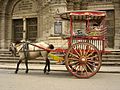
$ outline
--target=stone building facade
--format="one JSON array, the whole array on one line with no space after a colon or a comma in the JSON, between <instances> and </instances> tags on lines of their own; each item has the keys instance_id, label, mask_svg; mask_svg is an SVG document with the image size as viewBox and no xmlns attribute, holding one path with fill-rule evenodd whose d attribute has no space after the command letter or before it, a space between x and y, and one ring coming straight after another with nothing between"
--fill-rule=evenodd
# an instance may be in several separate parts
<instances>
[{"instance_id":1,"label":"stone building facade","mask_svg":"<svg viewBox=\"0 0 120 90\"><path fill-rule=\"evenodd\" d=\"M90 9L107 11L107 15L108 35L107 33L108 40L108 44L110 48L116 49L120 49L120 16L119 18L120 12L120 1L118 0L0 0L0 49L6 49L8 48L11 41L15 41L23 39L26 39L34 42L37 40L44 40L50 43L53 43L56 47L60 47L62 46L66 47L67 45L67 41L61 39L61 35L66 33L69 27L68 22L59 20L59 18L57 18L56 14L71 10L88 10Z\"/></svg>"}]
</instances>

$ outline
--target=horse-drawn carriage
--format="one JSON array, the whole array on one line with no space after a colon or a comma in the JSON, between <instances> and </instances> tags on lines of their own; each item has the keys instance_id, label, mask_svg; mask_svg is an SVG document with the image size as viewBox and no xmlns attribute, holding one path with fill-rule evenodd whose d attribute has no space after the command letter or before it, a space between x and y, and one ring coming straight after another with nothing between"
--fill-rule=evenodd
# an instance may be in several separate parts
<instances>
[{"instance_id":1,"label":"horse-drawn carriage","mask_svg":"<svg viewBox=\"0 0 120 90\"><path fill-rule=\"evenodd\" d=\"M50 53L50 54L47 55L54 59L56 57L58 61L65 59L65 65L68 71L74 76L80 78L88 78L95 75L99 70L101 66L102 60L102 53L106 52L105 51L106 41L105 32L106 34L106 29L105 22L106 12L102 11L91 11L85 10L83 11L71 11L59 14L61 19L63 20L67 20L69 23L70 31L68 32L71 32L62 39L68 39L68 47L67 49L59 48L52 50L39 46L34 44L28 43L26 44L30 44L45 51L49 51ZM52 54L51 53L54 52L58 52L65 53L64 59L63 57L56 56ZM97 27L97 29L94 28Z\"/></svg>"},{"instance_id":2,"label":"horse-drawn carriage","mask_svg":"<svg viewBox=\"0 0 120 90\"><path fill-rule=\"evenodd\" d=\"M96 74L99 70L101 66L102 58L102 53L105 52L106 41L105 32L106 34L106 29L105 22L106 12L100 11L70 11L72 12L67 12L60 14L60 17L65 20L69 20L70 22L70 36L65 38L66 39L68 39L68 45L69 47L66 53L65 59L65 63L67 70L75 76L79 78L88 78ZM77 28L77 32L75 31Z\"/></svg>"}]
</instances>

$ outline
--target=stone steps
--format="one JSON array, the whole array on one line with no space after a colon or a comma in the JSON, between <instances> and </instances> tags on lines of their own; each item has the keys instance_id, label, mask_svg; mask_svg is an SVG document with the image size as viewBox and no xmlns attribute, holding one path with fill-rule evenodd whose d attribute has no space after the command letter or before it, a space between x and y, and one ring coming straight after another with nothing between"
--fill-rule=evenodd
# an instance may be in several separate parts
<instances>
[{"instance_id":1,"label":"stone steps","mask_svg":"<svg viewBox=\"0 0 120 90\"><path fill-rule=\"evenodd\" d=\"M114 51L112 52L107 54L103 54L102 57L102 65L105 66L120 66L120 51ZM7 50L3 51L5 50L1 51L0 52L0 63L16 63L18 61L19 57L13 57L11 53L12 52L10 52ZM32 64L32 63L35 64L45 64L45 60L41 57L38 58L33 60L29 60L28 62ZM58 62L56 61L51 60L51 64L55 64Z\"/></svg>"},{"instance_id":2,"label":"stone steps","mask_svg":"<svg viewBox=\"0 0 120 90\"><path fill-rule=\"evenodd\" d=\"M102 56L102 65L109 66L120 66L120 51L111 51L110 53L104 54Z\"/></svg>"},{"instance_id":3,"label":"stone steps","mask_svg":"<svg viewBox=\"0 0 120 90\"><path fill-rule=\"evenodd\" d=\"M19 57L16 57L12 56L11 52L7 50L0 50L0 63L17 63L19 59ZM43 57L38 57L38 58L30 60L27 61L31 64L45 64L45 61ZM51 60L51 64L54 64L58 62L55 61ZM24 64L24 59L23 62Z\"/></svg>"}]
</instances>

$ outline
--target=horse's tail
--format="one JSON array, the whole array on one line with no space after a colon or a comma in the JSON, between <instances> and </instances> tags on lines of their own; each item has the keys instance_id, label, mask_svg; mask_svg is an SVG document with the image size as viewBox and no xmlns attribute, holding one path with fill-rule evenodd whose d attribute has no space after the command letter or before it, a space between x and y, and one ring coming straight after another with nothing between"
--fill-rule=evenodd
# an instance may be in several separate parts
<instances>
[{"instance_id":1,"label":"horse's tail","mask_svg":"<svg viewBox=\"0 0 120 90\"><path fill-rule=\"evenodd\" d=\"M50 49L54 49L54 45L53 44L49 44L49 47Z\"/></svg>"}]
</instances>

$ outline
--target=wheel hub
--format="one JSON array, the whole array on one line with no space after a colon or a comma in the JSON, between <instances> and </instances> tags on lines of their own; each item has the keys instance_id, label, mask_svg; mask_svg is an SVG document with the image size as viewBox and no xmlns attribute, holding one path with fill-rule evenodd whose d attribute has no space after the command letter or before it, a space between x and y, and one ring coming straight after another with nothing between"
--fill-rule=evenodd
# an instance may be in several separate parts
<instances>
[{"instance_id":1,"label":"wheel hub","mask_svg":"<svg viewBox=\"0 0 120 90\"><path fill-rule=\"evenodd\" d=\"M79 61L79 63L82 63L83 64L87 63L87 58L85 57L81 57Z\"/></svg>"}]
</instances>

